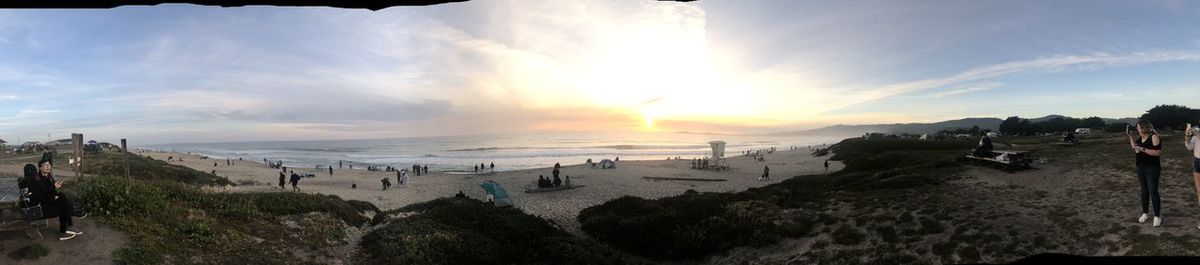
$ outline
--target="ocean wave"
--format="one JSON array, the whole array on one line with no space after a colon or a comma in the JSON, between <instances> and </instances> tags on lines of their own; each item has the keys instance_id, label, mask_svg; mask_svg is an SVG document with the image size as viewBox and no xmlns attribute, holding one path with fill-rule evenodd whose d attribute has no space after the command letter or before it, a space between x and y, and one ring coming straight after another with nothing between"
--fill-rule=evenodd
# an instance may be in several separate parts
<instances>
[{"instance_id":1,"label":"ocean wave","mask_svg":"<svg viewBox=\"0 0 1200 265\"><path fill-rule=\"evenodd\" d=\"M603 146L593 146L589 148L607 149L630 150L657 149L696 149L709 148L709 145L607 145Z\"/></svg>"},{"instance_id":2,"label":"ocean wave","mask_svg":"<svg viewBox=\"0 0 1200 265\"><path fill-rule=\"evenodd\" d=\"M309 152L337 152L352 153L363 152L364 148L286 148L282 150Z\"/></svg>"}]
</instances>

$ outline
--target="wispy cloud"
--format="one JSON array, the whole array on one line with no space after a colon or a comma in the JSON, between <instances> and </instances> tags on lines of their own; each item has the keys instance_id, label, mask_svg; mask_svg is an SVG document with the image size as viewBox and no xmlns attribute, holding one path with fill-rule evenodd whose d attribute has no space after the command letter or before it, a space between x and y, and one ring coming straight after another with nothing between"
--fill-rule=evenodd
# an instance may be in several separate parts
<instances>
[{"instance_id":1,"label":"wispy cloud","mask_svg":"<svg viewBox=\"0 0 1200 265\"><path fill-rule=\"evenodd\" d=\"M872 89L854 94L841 103L832 105L822 112L828 112L889 97L957 84L1001 77L1010 75L1028 73L1053 73L1069 71L1091 70L1140 64L1176 61L1186 61L1193 62L1200 61L1200 52L1194 51L1166 51L1162 52L1138 52L1119 55L1104 53L1097 53L1085 55L1061 55L1031 60L1010 62L973 68L950 76L888 85L876 89Z\"/></svg>"}]
</instances>

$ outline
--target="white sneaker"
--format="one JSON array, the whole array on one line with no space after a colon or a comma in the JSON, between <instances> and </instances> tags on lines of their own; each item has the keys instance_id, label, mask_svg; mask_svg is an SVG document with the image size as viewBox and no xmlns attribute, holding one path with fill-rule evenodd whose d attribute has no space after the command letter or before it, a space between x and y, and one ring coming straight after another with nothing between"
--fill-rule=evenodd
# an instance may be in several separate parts
<instances>
[{"instance_id":1,"label":"white sneaker","mask_svg":"<svg viewBox=\"0 0 1200 265\"><path fill-rule=\"evenodd\" d=\"M69 230L65 232L65 233L73 235L81 235L85 233L81 232L72 231Z\"/></svg>"},{"instance_id":2,"label":"white sneaker","mask_svg":"<svg viewBox=\"0 0 1200 265\"><path fill-rule=\"evenodd\" d=\"M73 234L64 234L64 235L59 237L59 240L62 241L71 239L75 237L77 235Z\"/></svg>"},{"instance_id":3,"label":"white sneaker","mask_svg":"<svg viewBox=\"0 0 1200 265\"><path fill-rule=\"evenodd\" d=\"M1144 213L1138 218L1138 222L1141 223L1145 223L1148 218L1148 215L1145 213Z\"/></svg>"},{"instance_id":4,"label":"white sneaker","mask_svg":"<svg viewBox=\"0 0 1200 265\"><path fill-rule=\"evenodd\" d=\"M1161 226L1162 220L1162 218L1156 216L1153 220L1153 225L1154 227L1158 227Z\"/></svg>"}]
</instances>

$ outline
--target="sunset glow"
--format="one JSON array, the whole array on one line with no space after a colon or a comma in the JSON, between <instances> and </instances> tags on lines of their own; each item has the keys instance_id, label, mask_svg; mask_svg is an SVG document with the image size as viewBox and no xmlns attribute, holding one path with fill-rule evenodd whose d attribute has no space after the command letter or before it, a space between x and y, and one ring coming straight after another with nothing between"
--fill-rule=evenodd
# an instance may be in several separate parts
<instances>
[{"instance_id":1,"label":"sunset glow","mask_svg":"<svg viewBox=\"0 0 1200 265\"><path fill-rule=\"evenodd\" d=\"M1131 3L1111 3L1087 8L1092 12L1059 14L1035 5L969 2L899 6L888 1L873 5L822 5L786 2L534 1L508 0L371 11L328 9L245 8L226 9L179 5L92 12L33 10L0 14L0 125L30 138L52 131L87 130L97 135L176 135L180 137L252 139L299 138L363 138L527 131L703 131L737 133L801 130L837 124L927 122L950 118L1061 115L1131 117L1155 104L1198 102L1194 84L1200 83L1200 48L1185 25L1197 24L1189 5L1143 5L1136 9L1163 20L1148 21L1096 15L1108 10L1126 10ZM1017 14L1070 23L1039 23L1010 20ZM1064 43L1038 41L1068 34L1083 34ZM969 22L950 14L981 14ZM1117 39L1146 41L1133 46ZM1121 25L1099 31L1093 25Z\"/></svg>"}]
</instances>

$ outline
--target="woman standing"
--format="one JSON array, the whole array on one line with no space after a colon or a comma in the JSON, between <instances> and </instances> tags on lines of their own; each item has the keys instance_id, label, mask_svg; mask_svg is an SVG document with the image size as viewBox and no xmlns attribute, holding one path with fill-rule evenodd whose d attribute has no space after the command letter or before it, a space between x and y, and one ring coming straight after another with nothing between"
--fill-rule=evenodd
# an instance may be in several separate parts
<instances>
[{"instance_id":1,"label":"woman standing","mask_svg":"<svg viewBox=\"0 0 1200 265\"><path fill-rule=\"evenodd\" d=\"M1185 144L1188 150L1193 150L1193 175L1196 185L1198 202L1200 202L1200 135L1197 135L1197 130L1191 124L1187 124L1187 128L1185 128ZM1200 224L1196 227L1200 229Z\"/></svg>"},{"instance_id":2,"label":"woman standing","mask_svg":"<svg viewBox=\"0 0 1200 265\"><path fill-rule=\"evenodd\" d=\"M1139 217L1138 222L1143 224L1148 218L1148 210L1150 203L1153 203L1153 226L1156 227L1160 226L1162 221L1160 213L1161 213L1160 197L1158 188L1161 172L1161 163L1160 159L1161 149L1160 137L1149 122L1145 120L1138 120L1137 125L1138 137L1136 138L1131 134L1127 128L1126 132L1129 137L1130 144L1136 154L1136 172L1141 190L1140 194L1142 210L1143 214Z\"/></svg>"}]
</instances>

